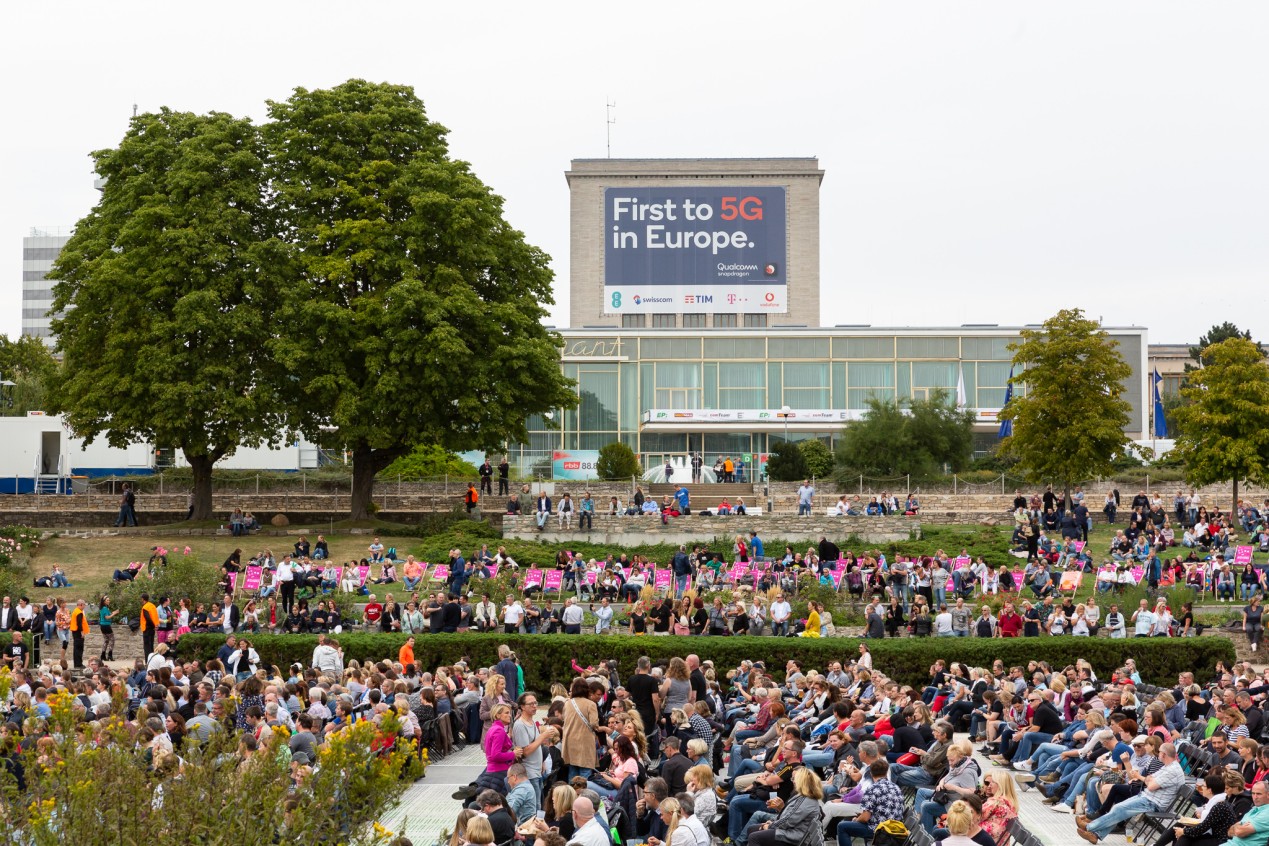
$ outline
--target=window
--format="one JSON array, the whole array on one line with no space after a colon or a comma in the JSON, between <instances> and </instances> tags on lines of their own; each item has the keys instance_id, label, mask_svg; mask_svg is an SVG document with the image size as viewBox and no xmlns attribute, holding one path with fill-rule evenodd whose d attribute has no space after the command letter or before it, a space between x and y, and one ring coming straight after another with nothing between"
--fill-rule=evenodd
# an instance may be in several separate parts
<instances>
[{"instance_id":1,"label":"window","mask_svg":"<svg viewBox=\"0 0 1269 846\"><path fill-rule=\"evenodd\" d=\"M669 409L693 409L701 407L702 382L702 369L700 364L692 363L658 362L656 365L654 407Z\"/></svg>"},{"instance_id":2,"label":"window","mask_svg":"<svg viewBox=\"0 0 1269 846\"><path fill-rule=\"evenodd\" d=\"M676 315L672 314L652 314L652 328L674 328L677 326Z\"/></svg>"},{"instance_id":3,"label":"window","mask_svg":"<svg viewBox=\"0 0 1269 846\"><path fill-rule=\"evenodd\" d=\"M706 338L704 342L704 352L705 358L713 360L744 359L760 359L765 358L765 340L761 338Z\"/></svg>"},{"instance_id":4,"label":"window","mask_svg":"<svg viewBox=\"0 0 1269 846\"><path fill-rule=\"evenodd\" d=\"M795 409L831 409L831 397L829 367L827 363L785 363L783 367L783 397L784 403Z\"/></svg>"},{"instance_id":5,"label":"window","mask_svg":"<svg viewBox=\"0 0 1269 846\"><path fill-rule=\"evenodd\" d=\"M891 337L880 337L846 338L839 337L832 340L832 357L840 359L893 359L895 351L895 339Z\"/></svg>"},{"instance_id":6,"label":"window","mask_svg":"<svg viewBox=\"0 0 1269 846\"><path fill-rule=\"evenodd\" d=\"M768 323L766 314L744 314L744 326L748 328L755 328L766 327Z\"/></svg>"},{"instance_id":7,"label":"window","mask_svg":"<svg viewBox=\"0 0 1269 846\"><path fill-rule=\"evenodd\" d=\"M674 360L691 359L699 359L701 355L701 338L646 338L641 341L640 351L643 359L670 359Z\"/></svg>"},{"instance_id":8,"label":"window","mask_svg":"<svg viewBox=\"0 0 1269 846\"><path fill-rule=\"evenodd\" d=\"M827 359L829 355L829 345L827 339L821 338L785 338L781 337L769 339L769 356L773 359Z\"/></svg>"},{"instance_id":9,"label":"window","mask_svg":"<svg viewBox=\"0 0 1269 846\"><path fill-rule=\"evenodd\" d=\"M961 342L963 357L967 360L984 360L1007 361L1012 360L1012 352L1007 348L1014 339L1004 337L995 338L963 338Z\"/></svg>"},{"instance_id":10,"label":"window","mask_svg":"<svg viewBox=\"0 0 1269 846\"><path fill-rule=\"evenodd\" d=\"M761 362L743 363L722 362L718 363L718 407L722 409L760 409L765 407L766 394L765 387L765 367Z\"/></svg>"},{"instance_id":11,"label":"window","mask_svg":"<svg viewBox=\"0 0 1269 846\"><path fill-rule=\"evenodd\" d=\"M898 358L927 359L957 359L961 358L959 340L955 337L911 337L898 339Z\"/></svg>"},{"instance_id":12,"label":"window","mask_svg":"<svg viewBox=\"0 0 1269 846\"><path fill-rule=\"evenodd\" d=\"M618 427L617 409L618 403L618 378L615 369L606 371L597 370L593 371L583 369L579 374L579 429L585 431L595 431L616 432Z\"/></svg>"},{"instance_id":13,"label":"window","mask_svg":"<svg viewBox=\"0 0 1269 846\"><path fill-rule=\"evenodd\" d=\"M848 366L847 374L848 384L848 407L852 409L866 409L870 398L894 400L895 396L895 368L892 363L874 362L850 362Z\"/></svg>"},{"instance_id":14,"label":"window","mask_svg":"<svg viewBox=\"0 0 1269 846\"><path fill-rule=\"evenodd\" d=\"M714 314L714 328L737 328L737 316L734 314Z\"/></svg>"},{"instance_id":15,"label":"window","mask_svg":"<svg viewBox=\"0 0 1269 846\"><path fill-rule=\"evenodd\" d=\"M701 313L682 314L682 328L704 328L707 326L706 315Z\"/></svg>"},{"instance_id":16,"label":"window","mask_svg":"<svg viewBox=\"0 0 1269 846\"><path fill-rule=\"evenodd\" d=\"M646 316L642 314L627 314L622 316L622 328L644 328L646 325Z\"/></svg>"}]
</instances>

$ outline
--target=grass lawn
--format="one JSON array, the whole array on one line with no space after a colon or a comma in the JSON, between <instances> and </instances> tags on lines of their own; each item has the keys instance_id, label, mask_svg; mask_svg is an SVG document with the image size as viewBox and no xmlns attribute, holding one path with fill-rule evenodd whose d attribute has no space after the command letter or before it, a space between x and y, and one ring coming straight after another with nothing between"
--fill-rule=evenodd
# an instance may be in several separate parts
<instances>
[{"instance_id":1,"label":"grass lawn","mask_svg":"<svg viewBox=\"0 0 1269 846\"><path fill-rule=\"evenodd\" d=\"M236 538L232 536L167 536L159 535L84 538L58 537L44 541L31 564L32 578L49 574L55 562L62 566L74 587L54 591L31 587L30 597L41 602L48 595L92 599L109 586L114 569L124 569L130 561L149 559L152 545L169 549L169 557L180 556L187 544L202 563L217 569L234 549L241 547L243 561L264 549L271 549L276 557L289 552L298 536L272 536ZM339 562L366 557L372 536L364 534L326 534L333 559ZM396 547L400 556L408 554L421 539L383 535L381 540L385 547ZM317 533L307 533L312 543Z\"/></svg>"}]
</instances>

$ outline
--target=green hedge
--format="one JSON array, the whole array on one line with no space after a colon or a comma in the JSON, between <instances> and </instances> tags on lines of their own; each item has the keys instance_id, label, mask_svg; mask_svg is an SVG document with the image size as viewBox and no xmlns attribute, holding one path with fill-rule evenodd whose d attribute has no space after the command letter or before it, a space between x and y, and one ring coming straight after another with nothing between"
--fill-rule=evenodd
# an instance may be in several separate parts
<instances>
[{"instance_id":1,"label":"green hedge","mask_svg":"<svg viewBox=\"0 0 1269 846\"><path fill-rule=\"evenodd\" d=\"M725 670L745 659L765 661L769 669L781 674L787 659L798 658L808 667L823 668L831 659L846 660L857 654L857 639L835 638L821 640L763 637L657 637L476 634L470 633L417 636L414 650L417 661L426 668L453 663L465 656L477 665L493 665L499 644L506 643L520 656L528 688L545 692L553 681L565 682L572 677L571 660L587 666L610 658L618 661L623 676L632 672L637 657L647 654L654 662L693 653ZM1042 660L1060 668L1084 657L1104 679L1128 657L1134 658L1144 681L1171 685L1180 671L1194 670L1203 678L1218 660L1235 661L1234 645L1226 638L1209 636L1183 639L1035 638L997 639L900 638L869 642L876 667L897 680L911 685L925 684L929 667L937 658L988 667L997 657L1009 665L1026 665L1029 660ZM317 637L301 635L248 635L264 662L284 669L291 663L309 664ZM346 660L376 661L395 657L405 638L401 635L346 633L338 637ZM176 645L177 654L186 659L212 658L225 639L218 635L185 635Z\"/></svg>"}]
</instances>

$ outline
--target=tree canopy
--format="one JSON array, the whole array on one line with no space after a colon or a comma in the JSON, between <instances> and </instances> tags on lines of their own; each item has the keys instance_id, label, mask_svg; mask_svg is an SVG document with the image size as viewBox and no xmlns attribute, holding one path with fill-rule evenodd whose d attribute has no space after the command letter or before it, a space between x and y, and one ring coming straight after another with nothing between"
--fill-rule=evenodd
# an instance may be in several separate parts
<instances>
[{"instance_id":1,"label":"tree canopy","mask_svg":"<svg viewBox=\"0 0 1269 846\"><path fill-rule=\"evenodd\" d=\"M955 473L968 467L972 451L972 413L952 407L947 391L935 390L927 398L908 401L904 405L893 399L872 398L862 419L845 425L838 447L835 462L839 478L845 480L859 475L889 477L912 474L920 476L938 473L946 466Z\"/></svg>"},{"instance_id":2,"label":"tree canopy","mask_svg":"<svg viewBox=\"0 0 1269 846\"><path fill-rule=\"evenodd\" d=\"M1039 329L1023 329L1020 341L1010 345L1016 367L1026 369L1018 381L1025 382L1025 395L1015 395L999 417L1014 421L1013 434L1001 442L1002 451L1017 458L1019 467L1031 480L1060 482L1068 496L1072 484L1085 478L1109 473L1116 457L1124 451L1130 441L1124 431L1131 423L1131 406L1124 398L1124 382L1133 372L1117 350L1118 345L1096 322L1085 317L1079 308L1059 311Z\"/></svg>"},{"instance_id":3,"label":"tree canopy","mask_svg":"<svg viewBox=\"0 0 1269 846\"><path fill-rule=\"evenodd\" d=\"M1189 372L1207 365L1203 353L1210 347L1232 338L1238 338L1251 341L1252 339L1250 331L1240 329L1231 322L1227 321L1214 326L1206 333L1200 336L1198 344L1189 348L1189 356L1199 367L1186 363L1185 370ZM1255 344L1257 348L1263 357L1264 352L1260 344Z\"/></svg>"},{"instance_id":4,"label":"tree canopy","mask_svg":"<svg viewBox=\"0 0 1269 846\"><path fill-rule=\"evenodd\" d=\"M630 447L623 442L617 441L605 445L600 449L596 467L596 472L600 479L607 480L622 480L640 476L643 471L638 458Z\"/></svg>"},{"instance_id":5,"label":"tree canopy","mask_svg":"<svg viewBox=\"0 0 1269 846\"><path fill-rule=\"evenodd\" d=\"M115 448L140 440L180 448L192 467L195 485L194 518L210 517L212 465L242 444L278 443L283 432L275 373L265 352L265 341L275 329L276 276L269 269L270 213L263 196L265 149L258 130L249 121L218 112L202 116L166 110L134 117L119 148L94 152L96 172L106 179L99 202L78 226L49 274L55 278L53 311L65 314L52 322L65 363L49 385L49 410L63 413L72 430L89 441L101 435Z\"/></svg>"},{"instance_id":6,"label":"tree canopy","mask_svg":"<svg viewBox=\"0 0 1269 846\"><path fill-rule=\"evenodd\" d=\"M1186 468L1187 478L1196 485L1233 481L1232 513L1236 513L1239 481L1246 480L1262 486L1269 480L1269 367L1258 345L1243 336L1232 336L1202 349L1203 368L1193 371L1181 391L1188 402L1175 411L1178 434L1175 447L1170 456L1180 460Z\"/></svg>"},{"instance_id":7,"label":"tree canopy","mask_svg":"<svg viewBox=\"0 0 1269 846\"><path fill-rule=\"evenodd\" d=\"M33 336L22 335L13 340L0 334L0 379L14 383L0 389L0 405L4 412L18 414L45 408L47 387L56 374L58 363L42 340Z\"/></svg>"},{"instance_id":8,"label":"tree canopy","mask_svg":"<svg viewBox=\"0 0 1269 846\"><path fill-rule=\"evenodd\" d=\"M767 471L769 479L773 481L800 481L810 477L810 473L805 455L795 442L787 441L781 439L773 442L767 464Z\"/></svg>"},{"instance_id":9,"label":"tree canopy","mask_svg":"<svg viewBox=\"0 0 1269 846\"><path fill-rule=\"evenodd\" d=\"M263 130L271 151L269 179L275 193L286 257L279 323L287 329L272 339L272 349L290 377L292 424L316 440L348 448L353 458L352 518L365 518L374 475L418 443L435 444L447 450L495 449L507 442L527 440L526 417L577 403L558 365L559 338L540 323L552 298L549 258L503 220L503 202L473 174L468 164L450 157L444 128L428 119L423 104L409 87L352 80L328 90L297 89L287 102L269 102L270 121Z\"/></svg>"}]
</instances>

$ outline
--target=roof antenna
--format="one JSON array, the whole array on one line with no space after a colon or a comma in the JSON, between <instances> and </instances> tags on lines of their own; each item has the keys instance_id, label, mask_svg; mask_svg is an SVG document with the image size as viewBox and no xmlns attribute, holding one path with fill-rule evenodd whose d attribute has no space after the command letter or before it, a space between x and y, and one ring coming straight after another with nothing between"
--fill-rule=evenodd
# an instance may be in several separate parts
<instances>
[{"instance_id":1,"label":"roof antenna","mask_svg":"<svg viewBox=\"0 0 1269 846\"><path fill-rule=\"evenodd\" d=\"M606 101L606 103L607 125L606 129L607 133L607 157L611 159L611 126L617 122L613 114L613 110L617 107L615 101Z\"/></svg>"}]
</instances>

